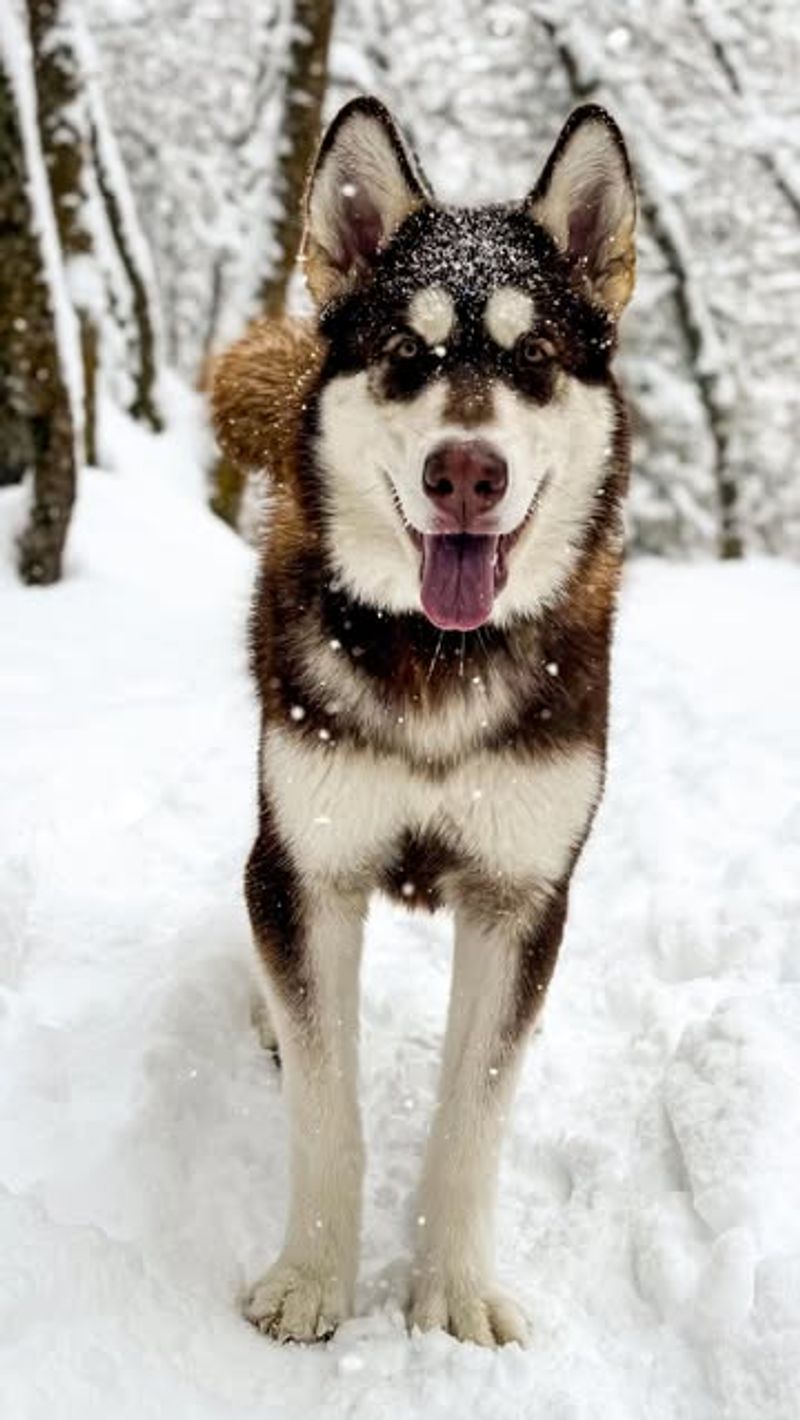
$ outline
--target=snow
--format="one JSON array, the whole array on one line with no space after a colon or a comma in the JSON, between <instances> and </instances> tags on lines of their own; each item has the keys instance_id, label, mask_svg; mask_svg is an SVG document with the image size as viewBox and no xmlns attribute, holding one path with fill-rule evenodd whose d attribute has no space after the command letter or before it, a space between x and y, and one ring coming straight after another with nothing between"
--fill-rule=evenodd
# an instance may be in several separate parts
<instances>
[{"instance_id":1,"label":"snow","mask_svg":"<svg viewBox=\"0 0 800 1420\"><path fill-rule=\"evenodd\" d=\"M609 791L575 883L567 943L510 1124L500 1195L499 1271L523 1295L534 1322L531 1349L487 1353L439 1334L407 1337L401 1315L420 1155L433 1100L448 976L449 924L377 905L370 922L363 1010L363 1089L370 1158L359 1314L323 1349L276 1348L239 1319L238 1299L278 1248L287 1193L285 1124L279 1079L253 1028L248 932L238 884L254 821L255 708L245 669L244 625L254 557L198 500L200 454L193 398L177 386L165 390L171 431L156 438L106 410L100 437L114 472L85 474L62 585L28 590L15 582L11 541L25 511L25 489L3 490L0 505L0 1149L0 1414L19 1420L148 1420L165 1415L203 1420L474 1416L476 1420L639 1420L795 1420L800 1379L800 1226L796 1204L800 1125L800 669L791 639L800 606L800 569L778 562L689 566L634 562L627 571L616 655Z\"/></svg>"}]
</instances>

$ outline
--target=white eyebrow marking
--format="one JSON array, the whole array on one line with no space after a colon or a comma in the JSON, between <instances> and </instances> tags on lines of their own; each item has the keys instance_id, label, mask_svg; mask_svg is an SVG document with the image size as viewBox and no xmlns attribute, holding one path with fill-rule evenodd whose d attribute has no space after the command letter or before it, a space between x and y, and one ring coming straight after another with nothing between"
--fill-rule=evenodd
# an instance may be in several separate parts
<instances>
[{"instance_id":1,"label":"white eyebrow marking","mask_svg":"<svg viewBox=\"0 0 800 1420\"><path fill-rule=\"evenodd\" d=\"M490 296L484 309L484 323L492 339L505 349L510 349L521 335L532 328L534 313L534 302L528 294L511 285L498 288Z\"/></svg>"},{"instance_id":2,"label":"white eyebrow marking","mask_svg":"<svg viewBox=\"0 0 800 1420\"><path fill-rule=\"evenodd\" d=\"M455 316L454 302L448 292L442 286L431 286L420 290L415 294L408 307L408 323L430 346L446 341L452 330Z\"/></svg>"}]
</instances>

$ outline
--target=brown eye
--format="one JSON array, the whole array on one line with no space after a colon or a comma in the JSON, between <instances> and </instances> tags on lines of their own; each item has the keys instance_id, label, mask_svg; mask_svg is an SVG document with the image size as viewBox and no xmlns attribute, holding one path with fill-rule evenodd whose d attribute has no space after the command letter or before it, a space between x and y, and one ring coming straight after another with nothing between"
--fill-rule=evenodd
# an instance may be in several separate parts
<instances>
[{"instance_id":1,"label":"brown eye","mask_svg":"<svg viewBox=\"0 0 800 1420\"><path fill-rule=\"evenodd\" d=\"M421 352L422 347L421 342L416 336L407 332L399 332L390 337L385 346L385 352L394 359L404 362L415 359Z\"/></svg>"},{"instance_id":2,"label":"brown eye","mask_svg":"<svg viewBox=\"0 0 800 1420\"><path fill-rule=\"evenodd\" d=\"M547 341L535 336L531 332L521 336L515 347L515 361L518 368L523 371L546 365L554 356L554 350L551 344Z\"/></svg>"}]
</instances>

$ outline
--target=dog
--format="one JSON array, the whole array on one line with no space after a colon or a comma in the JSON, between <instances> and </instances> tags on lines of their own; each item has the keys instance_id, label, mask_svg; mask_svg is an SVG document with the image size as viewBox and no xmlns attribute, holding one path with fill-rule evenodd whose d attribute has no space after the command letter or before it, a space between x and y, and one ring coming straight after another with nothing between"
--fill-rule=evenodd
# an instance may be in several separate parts
<instances>
[{"instance_id":1,"label":"dog","mask_svg":"<svg viewBox=\"0 0 800 1420\"><path fill-rule=\"evenodd\" d=\"M451 908L455 924L453 976L439 1100L421 1176L409 1324L488 1346L527 1339L526 1316L493 1278L493 1216L499 1149L526 1041L541 1008L564 930L570 880L602 794L605 770L610 647L623 543L622 506L628 480L629 437L625 406L611 369L618 323L634 284L636 197L624 141L613 119L595 104L572 112L531 194L517 203L463 209L437 204L410 146L381 102L362 96L343 107L322 140L306 191L303 260L316 318L259 323L220 361L212 395L221 447L243 466L270 469L272 490L251 624L252 665L261 705L258 832L245 872L246 897L290 1116L291 1201L283 1251L245 1303L246 1317L274 1339L306 1342L329 1337L354 1308L364 1159L357 1098L358 974L369 894L382 890L409 908Z\"/></svg>"}]
</instances>

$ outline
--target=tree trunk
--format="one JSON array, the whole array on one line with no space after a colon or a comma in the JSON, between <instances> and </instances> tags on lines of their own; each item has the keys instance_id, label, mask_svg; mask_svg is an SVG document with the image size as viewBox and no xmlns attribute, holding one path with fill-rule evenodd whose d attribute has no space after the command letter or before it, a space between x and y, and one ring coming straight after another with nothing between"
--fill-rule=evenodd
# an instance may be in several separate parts
<instances>
[{"instance_id":1,"label":"tree trunk","mask_svg":"<svg viewBox=\"0 0 800 1420\"><path fill-rule=\"evenodd\" d=\"M130 287L137 348L136 367L134 373L134 396L129 406L129 413L158 433L164 428L156 394L158 363L151 295L123 209L122 194L119 189L121 172L108 148L110 135L103 133L93 97L90 123L91 149L98 186L110 232Z\"/></svg>"},{"instance_id":2,"label":"tree trunk","mask_svg":"<svg viewBox=\"0 0 800 1420\"><path fill-rule=\"evenodd\" d=\"M288 57L285 84L284 115L276 181L276 192L280 213L273 235L276 252L271 268L260 288L260 304L266 316L276 317L284 313L289 283L297 261L302 235L304 188L319 139L322 109L327 79L328 54L334 11L334 0L294 0L292 38ZM221 454L216 464L211 506L218 515L233 526L237 527L245 480L245 473Z\"/></svg>"},{"instance_id":3,"label":"tree trunk","mask_svg":"<svg viewBox=\"0 0 800 1420\"><path fill-rule=\"evenodd\" d=\"M9 326L4 292L7 284L0 268L0 395L0 487L20 483L33 461L32 430L22 407L18 380L15 376L12 354L12 336ZM5 116L0 114L0 224L0 261L6 261L8 235L5 226L6 151ZM4 93L0 98L0 106L5 105Z\"/></svg>"},{"instance_id":4,"label":"tree trunk","mask_svg":"<svg viewBox=\"0 0 800 1420\"><path fill-rule=\"evenodd\" d=\"M18 89L12 79L11 64L19 63L25 51L21 41L19 54L0 54L0 341L1 411L4 424L8 414L16 431L25 430L20 452L34 464L34 496L29 522L19 541L19 571L26 583L51 583L60 577L63 548L75 494L75 436L70 395L63 372L54 292L42 242L42 211L35 209L37 182L31 167L43 162L43 154L35 149L37 133L26 131ZM8 46L18 38L12 33ZM32 87L29 108L33 111Z\"/></svg>"},{"instance_id":5,"label":"tree trunk","mask_svg":"<svg viewBox=\"0 0 800 1420\"><path fill-rule=\"evenodd\" d=\"M718 550L721 560L736 559L744 555L739 519L739 490L729 462L730 412L721 392L722 381L709 356L707 333L713 322L691 278L690 263L678 225L660 193L653 175L643 163L639 153L636 164L636 177L642 212L674 283L675 306L690 365L692 376L706 419L714 451L713 475L717 493L719 527ZM566 30L550 17L537 14L539 22L548 35L563 67L573 98L580 103L600 99L601 78L583 73L580 58L571 45ZM629 133L635 134L635 124L624 124ZM619 115L621 105L617 102L615 106Z\"/></svg>"},{"instance_id":6,"label":"tree trunk","mask_svg":"<svg viewBox=\"0 0 800 1420\"><path fill-rule=\"evenodd\" d=\"M82 79L74 45L73 22L70 0L27 0L30 36L32 41L39 127L60 246L69 273L70 263L84 258L91 263L94 243L87 218L87 164L90 160ZM74 301L79 322L84 382L84 407L83 430L87 462L96 463L96 389L99 339L96 305L94 311L84 275L82 297Z\"/></svg>"},{"instance_id":7,"label":"tree trunk","mask_svg":"<svg viewBox=\"0 0 800 1420\"><path fill-rule=\"evenodd\" d=\"M306 181L319 139L322 108L326 88L328 55L335 0L295 0L293 29L287 68L284 125L276 179L276 195L281 213L274 235L277 253L272 270L261 286L261 305L266 316L278 316L284 312L288 285L298 256L302 234L302 206Z\"/></svg>"}]
</instances>

